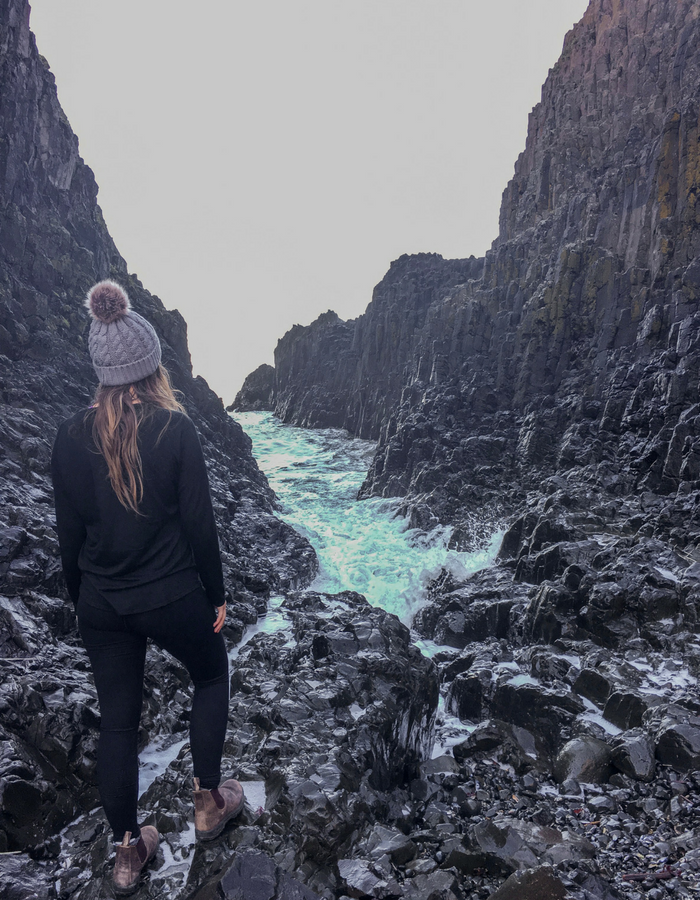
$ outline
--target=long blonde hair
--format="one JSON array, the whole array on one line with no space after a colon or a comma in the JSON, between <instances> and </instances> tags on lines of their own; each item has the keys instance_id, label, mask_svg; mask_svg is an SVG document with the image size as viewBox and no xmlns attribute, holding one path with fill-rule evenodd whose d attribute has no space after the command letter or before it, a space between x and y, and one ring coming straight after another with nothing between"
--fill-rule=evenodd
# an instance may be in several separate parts
<instances>
[{"instance_id":1,"label":"long blonde hair","mask_svg":"<svg viewBox=\"0 0 700 900\"><path fill-rule=\"evenodd\" d=\"M173 389L169 374L160 364L154 373L135 383L115 386L99 385L89 415L93 416L92 429L93 440L98 450L104 457L108 468L109 480L119 501L126 509L138 514L143 495L143 469L138 444L138 426L152 415L156 409L185 412ZM167 427L167 422L159 438Z\"/></svg>"}]
</instances>

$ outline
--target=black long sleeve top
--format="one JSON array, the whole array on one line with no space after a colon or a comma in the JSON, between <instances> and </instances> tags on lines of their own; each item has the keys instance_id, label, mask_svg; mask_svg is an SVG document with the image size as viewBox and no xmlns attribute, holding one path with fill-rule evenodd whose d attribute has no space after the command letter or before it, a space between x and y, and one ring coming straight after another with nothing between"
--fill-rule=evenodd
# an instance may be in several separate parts
<instances>
[{"instance_id":1,"label":"black long sleeve top","mask_svg":"<svg viewBox=\"0 0 700 900\"><path fill-rule=\"evenodd\" d=\"M225 600L221 560L205 462L195 427L185 414L158 409L140 423L138 437L143 473L143 496L138 515L122 506L110 484L106 462L92 440L92 415L85 409L61 424L53 448L52 467L57 527L62 563L71 599L77 604L82 582L90 596L100 595L121 615L158 608L182 597L202 584L212 605L221 606Z\"/></svg>"}]
</instances>

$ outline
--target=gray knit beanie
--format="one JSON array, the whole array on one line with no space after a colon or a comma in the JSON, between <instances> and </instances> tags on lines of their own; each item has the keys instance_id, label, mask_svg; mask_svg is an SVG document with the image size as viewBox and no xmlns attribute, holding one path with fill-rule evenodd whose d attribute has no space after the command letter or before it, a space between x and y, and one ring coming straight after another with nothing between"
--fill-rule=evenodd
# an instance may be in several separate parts
<instances>
[{"instance_id":1,"label":"gray knit beanie","mask_svg":"<svg viewBox=\"0 0 700 900\"><path fill-rule=\"evenodd\" d=\"M88 293L86 303L92 317L88 345L94 368L101 385L112 386L133 383L153 374L161 362L161 346L156 332L148 321L131 309L129 298L121 286L110 280L105 280L94 285Z\"/></svg>"}]
</instances>

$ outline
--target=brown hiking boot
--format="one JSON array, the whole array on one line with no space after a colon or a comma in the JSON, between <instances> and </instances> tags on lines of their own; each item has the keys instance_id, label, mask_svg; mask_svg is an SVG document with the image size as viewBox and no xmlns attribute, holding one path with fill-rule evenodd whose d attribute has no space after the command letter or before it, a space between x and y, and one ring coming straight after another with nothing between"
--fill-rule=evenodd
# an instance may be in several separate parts
<instances>
[{"instance_id":1,"label":"brown hiking boot","mask_svg":"<svg viewBox=\"0 0 700 900\"><path fill-rule=\"evenodd\" d=\"M115 894L121 896L133 893L137 888L142 871L155 854L158 848L159 836L155 826L142 826L140 830L140 837L136 845L130 845L131 832L126 832L122 843L116 849L116 857L113 875L113 883Z\"/></svg>"},{"instance_id":2,"label":"brown hiking boot","mask_svg":"<svg viewBox=\"0 0 700 900\"><path fill-rule=\"evenodd\" d=\"M222 831L228 821L240 813L244 804L244 794L243 789L239 782L233 779L227 780L216 789L210 790L200 789L199 779L195 778L193 795L195 807L195 834L197 839L206 841L216 838Z\"/></svg>"}]
</instances>

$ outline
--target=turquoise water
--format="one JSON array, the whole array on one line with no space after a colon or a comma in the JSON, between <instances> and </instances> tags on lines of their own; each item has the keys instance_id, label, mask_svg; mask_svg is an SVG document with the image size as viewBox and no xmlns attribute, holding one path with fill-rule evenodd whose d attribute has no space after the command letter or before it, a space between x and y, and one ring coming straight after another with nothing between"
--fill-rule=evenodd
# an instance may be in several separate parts
<instances>
[{"instance_id":1,"label":"turquoise water","mask_svg":"<svg viewBox=\"0 0 700 900\"><path fill-rule=\"evenodd\" d=\"M445 566L461 576L492 564L503 533L496 530L490 544L483 552L463 553L447 550L450 528L439 527L428 534L408 527L407 520L398 513L400 500L376 498L356 501L357 492L363 481L374 451L374 443L349 437L346 432L335 429L308 430L283 424L270 413L237 413L234 417L252 439L254 456L280 501L282 518L310 540L319 557L320 572L312 588L330 593L351 589L364 594L369 602L397 615L407 624L423 602L427 583Z\"/></svg>"}]
</instances>

